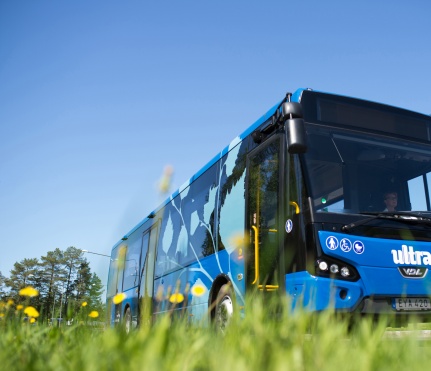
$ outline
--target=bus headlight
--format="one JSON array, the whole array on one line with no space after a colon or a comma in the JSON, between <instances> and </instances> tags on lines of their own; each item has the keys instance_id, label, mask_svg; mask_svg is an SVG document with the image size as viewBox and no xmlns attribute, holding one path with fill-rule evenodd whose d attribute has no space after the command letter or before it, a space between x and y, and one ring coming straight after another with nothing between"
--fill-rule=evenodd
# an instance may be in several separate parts
<instances>
[{"instance_id":1,"label":"bus headlight","mask_svg":"<svg viewBox=\"0 0 431 371\"><path fill-rule=\"evenodd\" d=\"M328 264L324 261L320 261L318 264L319 269L322 271L324 271L328 270Z\"/></svg>"},{"instance_id":2,"label":"bus headlight","mask_svg":"<svg viewBox=\"0 0 431 371\"><path fill-rule=\"evenodd\" d=\"M330 267L330 272L333 274L335 274L339 272L339 268L337 264L332 264Z\"/></svg>"},{"instance_id":3,"label":"bus headlight","mask_svg":"<svg viewBox=\"0 0 431 371\"><path fill-rule=\"evenodd\" d=\"M325 277L329 278L346 280L351 281L357 281L359 278L359 274L355 268L351 265L347 263L337 259L327 256L323 256L317 260L315 264L316 275Z\"/></svg>"},{"instance_id":4,"label":"bus headlight","mask_svg":"<svg viewBox=\"0 0 431 371\"><path fill-rule=\"evenodd\" d=\"M348 277L350 276L350 272L348 268L346 267L342 267L340 272L343 277Z\"/></svg>"}]
</instances>

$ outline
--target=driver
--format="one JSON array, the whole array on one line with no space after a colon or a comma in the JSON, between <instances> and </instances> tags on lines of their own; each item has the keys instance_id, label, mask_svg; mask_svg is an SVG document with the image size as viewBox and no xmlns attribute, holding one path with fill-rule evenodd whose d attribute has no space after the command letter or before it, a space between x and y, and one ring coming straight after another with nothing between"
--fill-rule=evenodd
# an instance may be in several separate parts
<instances>
[{"instance_id":1,"label":"driver","mask_svg":"<svg viewBox=\"0 0 431 371\"><path fill-rule=\"evenodd\" d=\"M386 208L382 211L387 212L392 212L396 211L397 203L397 192L388 192L384 194L384 202L386 206Z\"/></svg>"}]
</instances>

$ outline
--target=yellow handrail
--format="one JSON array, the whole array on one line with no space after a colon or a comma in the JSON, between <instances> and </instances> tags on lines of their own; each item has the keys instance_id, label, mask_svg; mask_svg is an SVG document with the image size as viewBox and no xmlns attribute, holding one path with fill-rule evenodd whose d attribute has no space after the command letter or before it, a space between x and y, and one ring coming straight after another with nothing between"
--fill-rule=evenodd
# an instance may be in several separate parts
<instances>
[{"instance_id":1,"label":"yellow handrail","mask_svg":"<svg viewBox=\"0 0 431 371\"><path fill-rule=\"evenodd\" d=\"M289 203L290 205L295 207L295 213L298 214L300 213L300 208L298 204L294 201L290 201Z\"/></svg>"},{"instance_id":2,"label":"yellow handrail","mask_svg":"<svg viewBox=\"0 0 431 371\"><path fill-rule=\"evenodd\" d=\"M258 285L259 290L264 291L275 291L279 289L279 285Z\"/></svg>"},{"instance_id":3,"label":"yellow handrail","mask_svg":"<svg viewBox=\"0 0 431 371\"><path fill-rule=\"evenodd\" d=\"M257 283L259 276L259 247L258 232L258 228L255 226L251 226L254 231L255 235L254 237L255 253L255 278L253 282L251 283L253 284Z\"/></svg>"}]
</instances>

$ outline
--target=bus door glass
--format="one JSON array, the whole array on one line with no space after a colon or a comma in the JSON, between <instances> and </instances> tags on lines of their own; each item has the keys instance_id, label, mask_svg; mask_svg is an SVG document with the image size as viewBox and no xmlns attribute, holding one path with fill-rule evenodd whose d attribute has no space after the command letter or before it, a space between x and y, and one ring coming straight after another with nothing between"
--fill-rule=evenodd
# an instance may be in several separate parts
<instances>
[{"instance_id":1,"label":"bus door glass","mask_svg":"<svg viewBox=\"0 0 431 371\"><path fill-rule=\"evenodd\" d=\"M280 160L280 139L277 138L256 151L251 152L248 159L248 206L247 210L248 216L248 224L250 236L250 247L248 255L247 272L247 281L251 286L263 291L274 291L278 289L279 261L279 208Z\"/></svg>"},{"instance_id":2,"label":"bus door glass","mask_svg":"<svg viewBox=\"0 0 431 371\"><path fill-rule=\"evenodd\" d=\"M150 229L144 232L141 254L141 279L140 283L139 294L141 313L141 320L144 324L148 324L151 322L153 293L154 285L154 270L158 231L158 223Z\"/></svg>"},{"instance_id":3,"label":"bus door glass","mask_svg":"<svg viewBox=\"0 0 431 371\"><path fill-rule=\"evenodd\" d=\"M108 292L110 298L118 294L123 292L124 265L127 251L127 245L122 245L117 247L112 251L111 258L109 276ZM121 309L122 305L120 303L115 305L110 309L114 311L111 315L113 315L117 324L120 320L121 314Z\"/></svg>"}]
</instances>

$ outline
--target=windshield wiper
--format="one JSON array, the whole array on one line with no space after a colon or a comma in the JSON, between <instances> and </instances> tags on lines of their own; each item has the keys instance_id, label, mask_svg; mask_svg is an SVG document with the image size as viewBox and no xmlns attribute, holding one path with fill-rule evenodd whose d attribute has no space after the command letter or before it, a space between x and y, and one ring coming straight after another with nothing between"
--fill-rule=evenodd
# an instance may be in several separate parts
<instances>
[{"instance_id":1,"label":"windshield wiper","mask_svg":"<svg viewBox=\"0 0 431 371\"><path fill-rule=\"evenodd\" d=\"M372 220L381 219L386 219L394 221L418 224L425 224L431 226L431 217L424 215L431 213L415 212L400 212L397 211L393 212L361 212L360 214L368 215L372 215L371 217L365 218L353 223L347 224L340 229L345 232L349 232L350 230L362 225L366 224Z\"/></svg>"}]
</instances>

